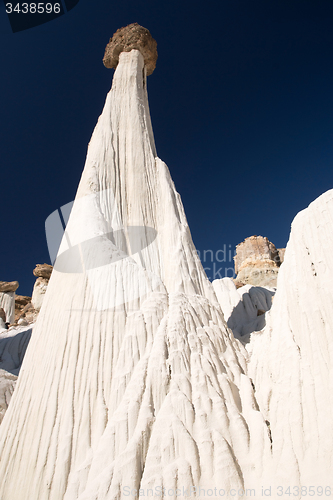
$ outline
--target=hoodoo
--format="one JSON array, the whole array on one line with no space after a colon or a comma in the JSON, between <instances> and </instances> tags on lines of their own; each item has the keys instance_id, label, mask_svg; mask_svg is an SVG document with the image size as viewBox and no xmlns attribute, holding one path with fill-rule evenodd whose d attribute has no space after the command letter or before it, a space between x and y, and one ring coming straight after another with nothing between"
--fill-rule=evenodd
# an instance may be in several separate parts
<instances>
[{"instance_id":1,"label":"hoodoo","mask_svg":"<svg viewBox=\"0 0 333 500\"><path fill-rule=\"evenodd\" d=\"M146 75L151 73L156 49L148 31L135 24L117 31L110 66L116 65L112 86L88 147L87 158L74 203L61 208L67 226L13 396L0 428L0 499L5 500L105 500L142 497L175 498L180 492L187 497L211 496L211 491L244 499L252 487L260 497L262 484L293 479L293 486L300 486L298 459L280 444L289 437L289 426L284 434L284 412L292 423L292 416L280 409L282 421L270 430L266 416L269 412L266 394L261 390L260 399L265 406L262 412L256 397L257 390L247 373L248 353L227 327L212 285L207 278L195 250L180 197L176 191L167 166L157 157L148 106ZM276 367L267 361L263 368L257 363L252 369L256 382L264 386ZM288 465L288 476L279 473L278 463L285 460ZM292 377L281 377L274 384L289 384ZM274 457L275 445L279 450L277 463ZM312 436L304 435L304 447ZM317 362L308 356L306 364ZM275 409L279 396L278 391L274 401Z\"/></svg>"}]
</instances>

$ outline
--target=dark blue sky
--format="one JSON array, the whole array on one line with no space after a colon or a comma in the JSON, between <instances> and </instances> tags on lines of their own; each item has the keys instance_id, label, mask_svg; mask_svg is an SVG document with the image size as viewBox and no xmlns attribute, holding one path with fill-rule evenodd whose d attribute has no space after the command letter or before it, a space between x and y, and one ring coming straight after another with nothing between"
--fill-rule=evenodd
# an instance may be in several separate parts
<instances>
[{"instance_id":1,"label":"dark blue sky","mask_svg":"<svg viewBox=\"0 0 333 500\"><path fill-rule=\"evenodd\" d=\"M158 154L167 164L183 201L195 245L201 251L233 247L246 237L255 234L266 236L278 247L286 246L293 217L323 192L333 187L333 28L333 5L332 1L228 0L197 2L190 1L126 0L115 2L108 0L81 1L70 13L39 27L12 35L2 3L0 8L1 72L1 241L0 280L17 280L21 283L17 293L30 295L35 280L32 271L36 263L49 262L44 227L45 220L50 213L74 198L85 160L87 145L111 85L113 70L107 70L102 63L105 46L116 29L135 21L148 28L158 44L159 56L155 72L148 79L149 101Z\"/></svg>"}]
</instances>

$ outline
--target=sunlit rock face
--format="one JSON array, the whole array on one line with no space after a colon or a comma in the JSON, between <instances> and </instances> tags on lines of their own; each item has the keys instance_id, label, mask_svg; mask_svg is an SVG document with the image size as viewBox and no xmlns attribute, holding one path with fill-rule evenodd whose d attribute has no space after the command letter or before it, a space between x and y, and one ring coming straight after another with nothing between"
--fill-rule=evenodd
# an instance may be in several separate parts
<instances>
[{"instance_id":1,"label":"sunlit rock face","mask_svg":"<svg viewBox=\"0 0 333 500\"><path fill-rule=\"evenodd\" d=\"M33 272L37 279L34 285L31 302L36 314L40 311L45 295L53 268L51 265L45 264L37 264Z\"/></svg>"},{"instance_id":2,"label":"sunlit rock face","mask_svg":"<svg viewBox=\"0 0 333 500\"><path fill-rule=\"evenodd\" d=\"M0 497L5 500L33 498L54 499L125 498L123 488L188 487L204 487L239 488L258 481L271 449L267 426L256 405L251 383L246 374L246 352L227 328L212 286L205 275L193 244L181 201L166 166L156 155L148 107L143 55L137 50L121 53L112 86L89 146L86 163L67 228L10 406L1 425Z\"/></svg>"},{"instance_id":3,"label":"sunlit rock face","mask_svg":"<svg viewBox=\"0 0 333 500\"><path fill-rule=\"evenodd\" d=\"M236 246L236 254L234 258L235 266L235 272L237 273L236 282L240 286L248 284L256 286L269 287L273 288L276 287L277 277L279 271L279 267L281 263L279 253L274 244L269 241L267 237L257 236L252 236L247 238L241 243ZM283 256L283 248L281 252Z\"/></svg>"},{"instance_id":4,"label":"sunlit rock face","mask_svg":"<svg viewBox=\"0 0 333 500\"><path fill-rule=\"evenodd\" d=\"M262 486L301 486L300 459L306 471L308 447L328 462L318 461L323 473L320 479L329 481L328 467L331 463L329 422L320 430L331 401L328 391L331 366L329 327L330 317L326 289L313 288L308 294L297 287L302 273L307 275L309 258L318 276L327 269L326 254L321 254L314 224L303 244L304 271L295 278L291 298L282 277L280 298L272 307L272 325L259 334L252 334L248 352L227 327L220 303L202 268L193 244L182 204L166 166L156 155L149 113L143 55L137 49L120 54L111 89L89 145L86 162L75 200L67 225L36 325L24 359L13 396L0 428L0 500L106 500L126 498L140 488L148 498L148 488L159 498L170 498L168 491L184 488L190 498L199 497L199 489L220 490L238 499L254 496L243 492L251 488L260 496ZM311 314L301 330L297 323L304 308L316 304ZM310 407L310 396L302 394L301 380L304 375L309 392L315 393L316 409ZM325 324L315 329L322 316L315 315L320 303L325 304ZM286 250L285 269L292 269L294 252ZM302 411L307 412L302 425L297 426ZM305 280L305 286L314 284L313 275ZM315 414L320 422L310 431ZM328 287L326 275L318 284ZM298 332L293 339L288 324ZM293 293L299 291L300 307ZM327 237L327 226L319 237ZM311 355L317 333L318 344ZM318 253L312 260L313 245ZM282 313L286 319L273 320ZM252 380L247 375L249 362ZM279 497L272 488L272 498ZM317 360L327 362L317 366Z\"/></svg>"},{"instance_id":5,"label":"sunlit rock face","mask_svg":"<svg viewBox=\"0 0 333 500\"><path fill-rule=\"evenodd\" d=\"M0 307L4 312L4 317L1 317L0 326L0 331L5 329L5 323L13 323L15 316L15 292L19 286L18 281L6 282L0 280Z\"/></svg>"},{"instance_id":6,"label":"sunlit rock face","mask_svg":"<svg viewBox=\"0 0 333 500\"><path fill-rule=\"evenodd\" d=\"M3 320L4 324L6 322L11 323L14 321L15 317L15 291L7 291L5 292L0 292L0 306L3 310L5 315L5 317Z\"/></svg>"},{"instance_id":7,"label":"sunlit rock face","mask_svg":"<svg viewBox=\"0 0 333 500\"><path fill-rule=\"evenodd\" d=\"M330 250L333 242L333 190L321 196L296 216L292 224L292 230L278 279L277 291L271 311L266 314L267 327L262 332L252 335L250 346L252 352L249 370L255 384L257 398L266 419L270 421L273 443L277 481L284 479L286 483L294 481L296 469L300 484L315 485L319 488L330 484L333 455L333 430L332 425L333 403L332 385L333 377L333 335L332 306L333 294L331 284L333 267Z\"/></svg>"}]
</instances>

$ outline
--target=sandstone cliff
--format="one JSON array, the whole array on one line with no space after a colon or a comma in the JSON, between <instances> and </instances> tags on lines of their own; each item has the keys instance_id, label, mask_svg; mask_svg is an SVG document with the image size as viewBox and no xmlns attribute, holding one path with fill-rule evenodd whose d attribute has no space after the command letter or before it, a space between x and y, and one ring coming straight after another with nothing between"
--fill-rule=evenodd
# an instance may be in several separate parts
<instances>
[{"instance_id":1,"label":"sandstone cliff","mask_svg":"<svg viewBox=\"0 0 333 500\"><path fill-rule=\"evenodd\" d=\"M237 273L236 282L237 287L247 284L258 286L271 287L276 287L277 277L281 263L281 258L284 254L284 249L276 249L275 245L268 240L268 238L260 236L252 236L247 238L241 243L236 246L236 254L234 258L235 268L235 272Z\"/></svg>"}]
</instances>

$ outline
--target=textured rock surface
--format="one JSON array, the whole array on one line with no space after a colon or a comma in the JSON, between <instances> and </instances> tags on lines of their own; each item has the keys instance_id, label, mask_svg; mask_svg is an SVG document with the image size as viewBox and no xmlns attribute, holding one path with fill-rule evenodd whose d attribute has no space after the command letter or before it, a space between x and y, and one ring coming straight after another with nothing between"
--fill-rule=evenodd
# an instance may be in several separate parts
<instances>
[{"instance_id":1,"label":"textured rock surface","mask_svg":"<svg viewBox=\"0 0 333 500\"><path fill-rule=\"evenodd\" d=\"M2 322L6 322L6 314L3 308L0 308L0 318L4 321Z\"/></svg>"},{"instance_id":2,"label":"textured rock surface","mask_svg":"<svg viewBox=\"0 0 333 500\"><path fill-rule=\"evenodd\" d=\"M15 322L17 322L24 312L25 307L30 303L31 303L31 297L27 296L15 295Z\"/></svg>"},{"instance_id":3,"label":"textured rock surface","mask_svg":"<svg viewBox=\"0 0 333 500\"><path fill-rule=\"evenodd\" d=\"M38 277L34 285L31 302L33 307L37 312L40 311L45 295L48 286L49 280L42 277Z\"/></svg>"},{"instance_id":4,"label":"textured rock surface","mask_svg":"<svg viewBox=\"0 0 333 500\"><path fill-rule=\"evenodd\" d=\"M13 374L14 375L18 375L32 331L31 327L29 328L17 327L15 328L11 328L0 334L0 369L4 370Z\"/></svg>"},{"instance_id":5,"label":"textured rock surface","mask_svg":"<svg viewBox=\"0 0 333 500\"><path fill-rule=\"evenodd\" d=\"M278 277L277 292L270 312L266 314L266 326L262 333L252 335L250 346L252 353L249 369L256 388L256 394L260 408L270 424L273 446L275 471L273 485L283 478L284 483L320 486L331 484L333 457L333 428L332 424L333 406L333 327L332 314L333 292L332 286L333 264L331 253L333 242L333 190L321 196L295 217L283 264Z\"/></svg>"},{"instance_id":6,"label":"textured rock surface","mask_svg":"<svg viewBox=\"0 0 333 500\"><path fill-rule=\"evenodd\" d=\"M272 261L276 263L277 266L279 262L278 252L274 244L269 241L267 237L257 236L252 236L247 238L241 243L236 246L236 254L234 258L235 268L235 272L238 273L244 267L246 267L248 262L261 262Z\"/></svg>"},{"instance_id":7,"label":"textured rock surface","mask_svg":"<svg viewBox=\"0 0 333 500\"><path fill-rule=\"evenodd\" d=\"M14 375L0 368L0 424L4 416L7 409L16 385L17 376Z\"/></svg>"},{"instance_id":8,"label":"textured rock surface","mask_svg":"<svg viewBox=\"0 0 333 500\"><path fill-rule=\"evenodd\" d=\"M284 260L285 250L287 249L283 248L278 248L277 250L279 255L280 263L282 264Z\"/></svg>"},{"instance_id":9,"label":"textured rock surface","mask_svg":"<svg viewBox=\"0 0 333 500\"><path fill-rule=\"evenodd\" d=\"M196 254L181 201L165 164L156 155L143 76L144 58L138 50L121 53L111 89L89 146L86 163L55 266L14 393L0 428L0 500L124 500L134 488L133 498L149 497L148 488L187 489L193 488L224 489L224 497L245 498L243 489L255 488L255 497L263 496L261 487L271 488L271 498L280 498L277 486L331 485L332 457L332 275L333 193L326 194L295 219L269 321L261 334L253 333L246 350L226 326L220 302L231 318L237 298L222 298L223 288L208 281ZM243 315L261 312L270 299L265 291L261 295L246 288L250 302L242 298ZM241 293L222 280L232 295ZM171 498L168 493L154 497ZM250 359L250 377L246 370Z\"/></svg>"},{"instance_id":10,"label":"textured rock surface","mask_svg":"<svg viewBox=\"0 0 333 500\"><path fill-rule=\"evenodd\" d=\"M149 115L147 96L142 79L144 60L139 50L121 53L110 93L90 143L85 167L66 230L72 247L63 240L11 404L0 427L0 496L2 500L37 498L52 500L94 499L105 500L125 498L123 488L218 486L228 489L258 482L263 468L271 453L271 445L265 420L257 409L251 383L246 374L246 351L227 328L212 286L204 273L193 244L181 201L165 164L157 158ZM132 250L122 228L144 228ZM84 272L72 272L76 263L75 245L84 251Z\"/></svg>"},{"instance_id":11,"label":"textured rock surface","mask_svg":"<svg viewBox=\"0 0 333 500\"><path fill-rule=\"evenodd\" d=\"M50 279L50 278L53 268L54 267L45 263L43 264L37 264L35 269L33 270L33 274L37 277L45 278L46 279Z\"/></svg>"},{"instance_id":12,"label":"textured rock surface","mask_svg":"<svg viewBox=\"0 0 333 500\"><path fill-rule=\"evenodd\" d=\"M233 332L236 338L240 339L244 343L248 342L250 338L250 334L255 331L259 331L263 329L265 325L265 313L271 308L274 291L264 287L256 287L248 284L237 289L235 284L231 278L224 278L222 279L213 281L213 286L222 309L228 326Z\"/></svg>"},{"instance_id":13,"label":"textured rock surface","mask_svg":"<svg viewBox=\"0 0 333 500\"><path fill-rule=\"evenodd\" d=\"M16 319L14 325L18 324L22 324L22 322L25 324L35 322L37 318L39 310L35 310L31 302L29 302L29 303L25 305Z\"/></svg>"},{"instance_id":14,"label":"textured rock surface","mask_svg":"<svg viewBox=\"0 0 333 500\"><path fill-rule=\"evenodd\" d=\"M157 44L147 29L135 23L133 23L125 27L118 29L111 39L106 48L103 60L104 65L108 68L116 68L119 61L119 56L121 52L129 52L133 49L139 50L143 56L147 72L147 76L151 75L156 66L157 56Z\"/></svg>"},{"instance_id":15,"label":"textured rock surface","mask_svg":"<svg viewBox=\"0 0 333 500\"><path fill-rule=\"evenodd\" d=\"M0 422L1 422L7 409L15 387L17 376L19 372L31 334L31 328L25 328L19 327L17 328L13 328L4 332L0 333Z\"/></svg>"},{"instance_id":16,"label":"textured rock surface","mask_svg":"<svg viewBox=\"0 0 333 500\"><path fill-rule=\"evenodd\" d=\"M6 322L11 323L13 323L15 318L15 294L14 290L9 292L0 292L0 307L4 310L6 317Z\"/></svg>"},{"instance_id":17,"label":"textured rock surface","mask_svg":"<svg viewBox=\"0 0 333 500\"><path fill-rule=\"evenodd\" d=\"M236 283L247 284L266 287L275 287L280 264L280 260L279 253L274 244L269 241L266 237L258 236L251 236L245 240L236 247L236 254L234 258L235 266L235 271L237 274Z\"/></svg>"},{"instance_id":18,"label":"textured rock surface","mask_svg":"<svg viewBox=\"0 0 333 500\"><path fill-rule=\"evenodd\" d=\"M15 292L16 290L19 286L19 282L17 281L8 282L0 281L0 292Z\"/></svg>"},{"instance_id":19,"label":"textured rock surface","mask_svg":"<svg viewBox=\"0 0 333 500\"><path fill-rule=\"evenodd\" d=\"M33 307L35 312L30 319L30 321L34 321L36 318L36 314L40 311L44 298L51 275L53 270L53 266L43 263L45 264L37 264L33 272L37 279L34 285L31 301Z\"/></svg>"},{"instance_id":20,"label":"textured rock surface","mask_svg":"<svg viewBox=\"0 0 333 500\"><path fill-rule=\"evenodd\" d=\"M248 266L242 268L239 272L235 280L244 284L250 284L256 286L260 286L274 288L277 284L277 277L279 272L279 268L271 261L263 261L259 263L255 261L251 263L250 261Z\"/></svg>"}]
</instances>

